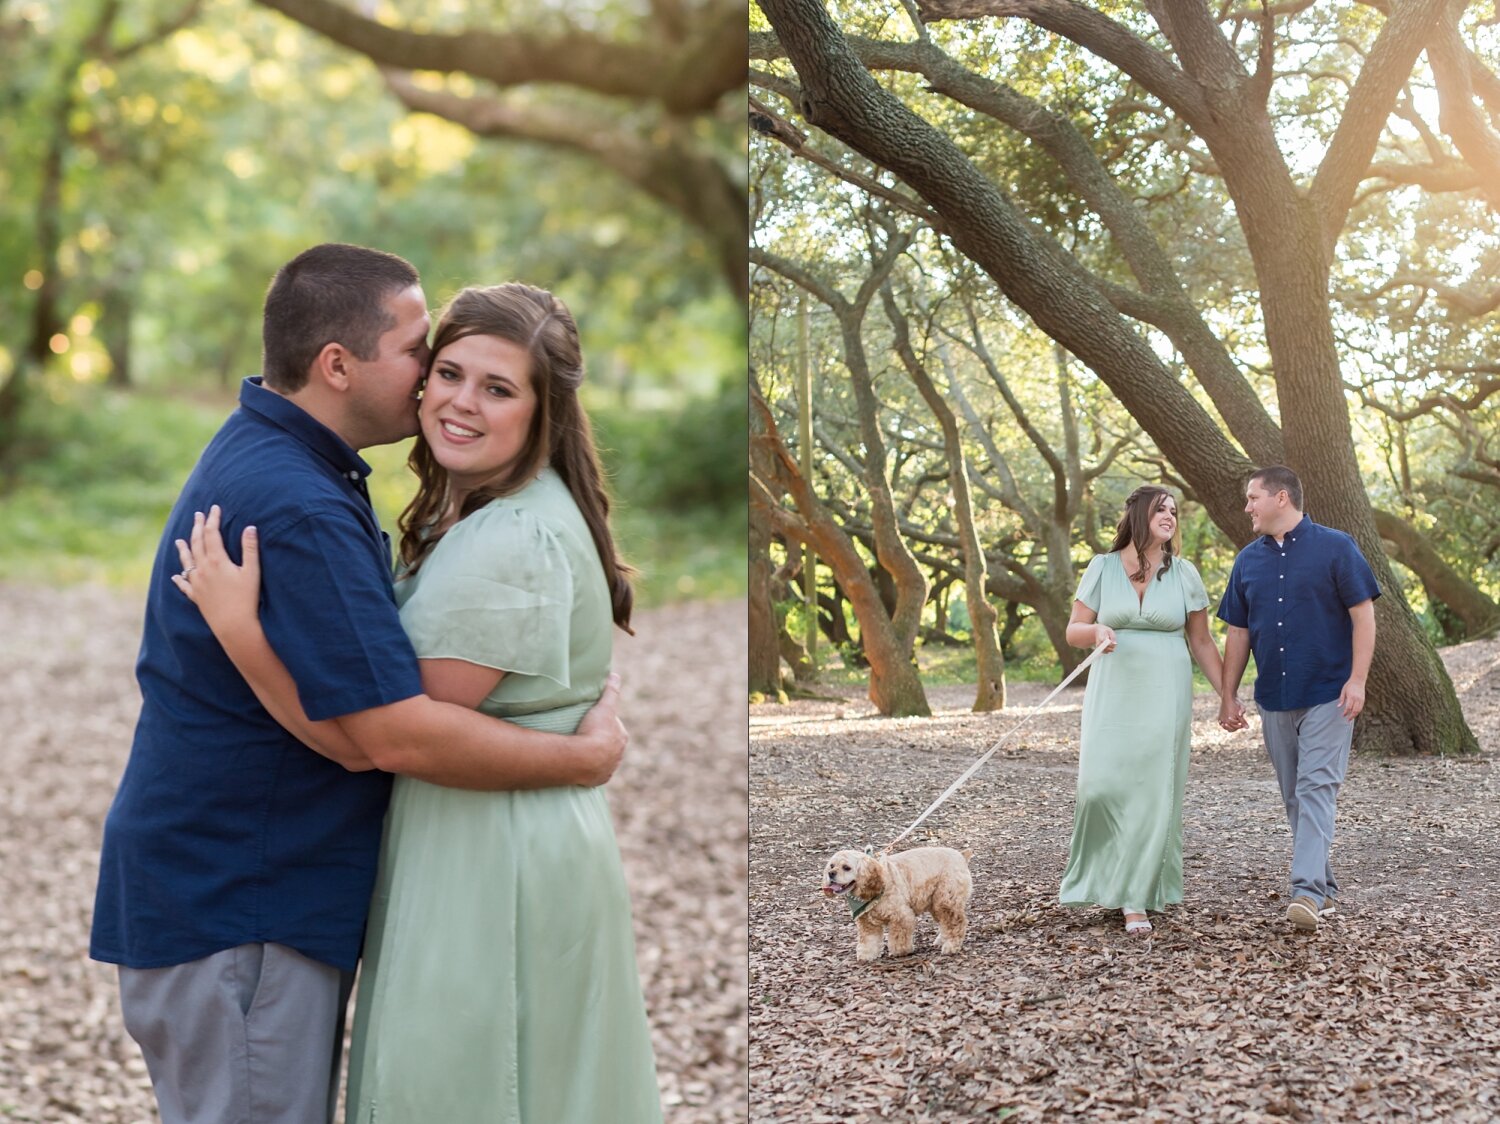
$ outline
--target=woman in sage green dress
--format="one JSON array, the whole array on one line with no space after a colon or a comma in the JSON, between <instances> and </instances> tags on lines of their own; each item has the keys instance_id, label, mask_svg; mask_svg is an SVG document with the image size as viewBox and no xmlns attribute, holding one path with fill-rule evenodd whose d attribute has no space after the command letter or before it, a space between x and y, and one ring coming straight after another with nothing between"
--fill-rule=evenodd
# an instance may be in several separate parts
<instances>
[{"instance_id":1,"label":"woman in sage green dress","mask_svg":"<svg viewBox=\"0 0 1500 1124\"><path fill-rule=\"evenodd\" d=\"M361 968L351 1052L347 1120L366 1124L658 1124L662 1118L649 1027L635 961L629 897L603 788L570 786L490 793L446 788L399 775L394 782ZM421 430L410 458L419 490L404 513L396 594L429 697L471 706L519 725L570 734L602 691L610 668L612 627L630 628L632 571L616 557L596 450L577 393L584 371L576 325L563 303L542 289L511 284L459 292L441 314L419 412ZM200 608L215 592L201 582Z\"/></svg>"},{"instance_id":2,"label":"woman in sage green dress","mask_svg":"<svg viewBox=\"0 0 1500 1124\"><path fill-rule=\"evenodd\" d=\"M1067 631L1068 642L1080 647L1104 646L1106 653L1091 668L1083 705L1075 818L1069 858L1059 891L1060 903L1122 909L1128 933L1150 933L1148 912L1182 900L1182 809L1191 740L1192 660L1196 660L1217 693L1221 680L1222 656L1207 627L1207 593L1193 564L1177 556L1177 507L1168 489L1147 485L1130 494L1110 552L1093 558L1081 579Z\"/></svg>"},{"instance_id":3,"label":"woman in sage green dress","mask_svg":"<svg viewBox=\"0 0 1500 1124\"><path fill-rule=\"evenodd\" d=\"M546 1124L661 1120L651 1041L635 963L629 899L603 788L570 787L498 793L461 791L398 776L394 784L356 1006L349 1084L349 1120L365 1124L489 1121ZM610 667L612 625L629 626L629 573L614 557L596 457L576 391L583 375L576 328L562 303L541 290L509 285L460 292L439 318L420 414L422 431L411 457L420 490L402 517L401 574L396 585L402 620L424 669L458 663L478 685L480 710L521 725L570 733L601 692Z\"/></svg>"}]
</instances>

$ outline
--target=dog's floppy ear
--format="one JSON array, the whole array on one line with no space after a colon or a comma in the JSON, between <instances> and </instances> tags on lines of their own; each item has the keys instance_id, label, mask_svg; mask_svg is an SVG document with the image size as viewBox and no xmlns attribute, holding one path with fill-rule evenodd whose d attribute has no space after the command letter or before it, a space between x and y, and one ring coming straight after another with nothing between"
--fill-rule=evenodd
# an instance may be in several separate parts
<instances>
[{"instance_id":1,"label":"dog's floppy ear","mask_svg":"<svg viewBox=\"0 0 1500 1124\"><path fill-rule=\"evenodd\" d=\"M877 857L870 855L862 855L859 860L854 891L856 896L864 900L871 900L884 892L885 874L883 866Z\"/></svg>"}]
</instances>

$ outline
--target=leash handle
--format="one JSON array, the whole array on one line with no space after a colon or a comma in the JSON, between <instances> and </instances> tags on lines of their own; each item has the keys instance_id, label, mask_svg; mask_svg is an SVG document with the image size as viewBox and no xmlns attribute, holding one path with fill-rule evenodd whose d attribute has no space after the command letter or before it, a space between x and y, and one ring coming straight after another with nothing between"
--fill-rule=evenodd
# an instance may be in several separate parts
<instances>
[{"instance_id":1,"label":"leash handle","mask_svg":"<svg viewBox=\"0 0 1500 1124\"><path fill-rule=\"evenodd\" d=\"M999 749L1023 726L1048 705L1056 695L1104 654L1104 642L1101 641L1085 659L1036 707L1027 715L1014 725L937 798L911 825L882 849L881 854L887 854L898 843L907 836L961 787Z\"/></svg>"}]
</instances>

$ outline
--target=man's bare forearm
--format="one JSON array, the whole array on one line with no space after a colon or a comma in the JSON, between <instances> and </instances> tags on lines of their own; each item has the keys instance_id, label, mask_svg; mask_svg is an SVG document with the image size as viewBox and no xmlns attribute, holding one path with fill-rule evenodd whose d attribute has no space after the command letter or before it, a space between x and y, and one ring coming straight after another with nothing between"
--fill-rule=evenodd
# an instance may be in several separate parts
<instances>
[{"instance_id":1,"label":"man's bare forearm","mask_svg":"<svg viewBox=\"0 0 1500 1124\"><path fill-rule=\"evenodd\" d=\"M1350 615L1353 622L1351 679L1361 684L1366 683L1373 655L1376 635L1376 623L1373 601L1366 601L1350 609Z\"/></svg>"},{"instance_id":2,"label":"man's bare forearm","mask_svg":"<svg viewBox=\"0 0 1500 1124\"><path fill-rule=\"evenodd\" d=\"M1227 630L1222 666L1221 696L1231 697L1237 694L1249 660L1249 639L1248 630L1231 626Z\"/></svg>"},{"instance_id":3,"label":"man's bare forearm","mask_svg":"<svg viewBox=\"0 0 1500 1124\"><path fill-rule=\"evenodd\" d=\"M438 702L423 695L337 719L341 727L380 769L443 786L479 790L514 790L603 783L614 769L598 739L566 735L524 728L451 703Z\"/></svg>"}]
</instances>

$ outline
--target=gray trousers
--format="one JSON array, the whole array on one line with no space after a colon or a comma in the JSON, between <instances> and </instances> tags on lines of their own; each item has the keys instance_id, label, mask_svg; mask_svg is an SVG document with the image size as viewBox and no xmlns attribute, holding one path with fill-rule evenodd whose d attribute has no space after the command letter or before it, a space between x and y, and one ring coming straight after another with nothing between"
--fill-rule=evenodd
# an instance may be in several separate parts
<instances>
[{"instance_id":1,"label":"gray trousers","mask_svg":"<svg viewBox=\"0 0 1500 1124\"><path fill-rule=\"evenodd\" d=\"M331 1124L337 1100L345 1013L354 975L311 960L280 944L246 944L180 965L154 969L119 968L122 1006L125 1027L142 1049L164 1124Z\"/></svg>"},{"instance_id":2,"label":"gray trousers","mask_svg":"<svg viewBox=\"0 0 1500 1124\"><path fill-rule=\"evenodd\" d=\"M1323 898L1337 897L1337 885L1330 863L1338 791L1345 778L1352 740L1353 722L1343 717L1337 700L1309 708L1286 711L1260 710L1263 733L1269 757L1275 770L1293 840L1290 880L1292 896L1309 896L1321 906Z\"/></svg>"}]
</instances>

